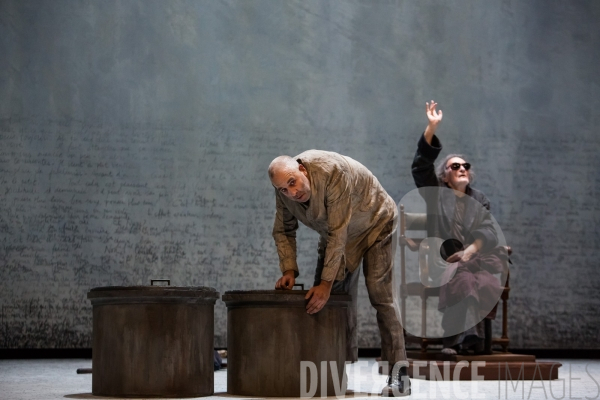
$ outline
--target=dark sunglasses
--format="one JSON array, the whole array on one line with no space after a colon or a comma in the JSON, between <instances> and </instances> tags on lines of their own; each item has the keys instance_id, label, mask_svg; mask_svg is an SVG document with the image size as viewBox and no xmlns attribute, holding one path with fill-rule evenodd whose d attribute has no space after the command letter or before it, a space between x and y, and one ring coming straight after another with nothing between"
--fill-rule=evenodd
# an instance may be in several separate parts
<instances>
[{"instance_id":1,"label":"dark sunglasses","mask_svg":"<svg viewBox=\"0 0 600 400\"><path fill-rule=\"evenodd\" d=\"M459 170L461 166L465 168L467 171L470 169L471 165L470 163L453 163L446 167L451 169L454 171Z\"/></svg>"}]
</instances>

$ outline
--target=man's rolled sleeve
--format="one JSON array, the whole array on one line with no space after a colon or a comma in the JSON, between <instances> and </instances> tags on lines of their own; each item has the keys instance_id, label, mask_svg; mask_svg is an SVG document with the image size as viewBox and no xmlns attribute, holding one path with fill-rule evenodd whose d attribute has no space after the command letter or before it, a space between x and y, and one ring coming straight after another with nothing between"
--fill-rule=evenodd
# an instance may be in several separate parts
<instances>
[{"instance_id":1,"label":"man's rolled sleeve","mask_svg":"<svg viewBox=\"0 0 600 400\"><path fill-rule=\"evenodd\" d=\"M280 194L275 191L276 203L276 214L272 233L276 245L279 258L279 266L282 274L290 270L294 270L294 275L296 278L299 274L296 258L296 232L298 228L298 221L289 211L281 199Z\"/></svg>"}]
</instances>

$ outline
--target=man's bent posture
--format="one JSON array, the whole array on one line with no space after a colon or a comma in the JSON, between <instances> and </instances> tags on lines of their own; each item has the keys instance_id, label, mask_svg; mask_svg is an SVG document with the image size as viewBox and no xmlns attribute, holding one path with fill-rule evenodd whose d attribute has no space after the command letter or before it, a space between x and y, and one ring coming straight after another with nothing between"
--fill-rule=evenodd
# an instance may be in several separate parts
<instances>
[{"instance_id":1,"label":"man's bent posture","mask_svg":"<svg viewBox=\"0 0 600 400\"><path fill-rule=\"evenodd\" d=\"M310 150L295 157L281 156L274 159L269 166L269 176L275 189L276 205L276 215L273 230L283 276L276 282L276 289L292 289L298 273L296 258L296 233L299 221L319 233L318 262L314 285L307 294L307 313L314 314L321 310L326 303L333 289L347 291L352 297L352 303L348 315L348 341L347 360L357 361L356 315L358 270L361 259L370 301L377 312L377 320L381 336L382 360L390 362L390 366L406 359L402 325L394 306L392 281L393 273L393 242L397 219L397 210L394 202L371 172L361 164L351 158L333 152ZM406 367L392 369L382 396L410 395L410 385Z\"/></svg>"}]
</instances>

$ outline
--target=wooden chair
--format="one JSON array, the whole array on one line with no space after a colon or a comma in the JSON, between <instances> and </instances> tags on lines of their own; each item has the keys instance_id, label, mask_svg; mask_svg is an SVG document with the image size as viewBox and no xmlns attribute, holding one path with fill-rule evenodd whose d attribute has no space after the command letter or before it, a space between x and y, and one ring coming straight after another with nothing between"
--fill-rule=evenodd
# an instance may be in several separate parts
<instances>
[{"instance_id":1,"label":"wooden chair","mask_svg":"<svg viewBox=\"0 0 600 400\"><path fill-rule=\"evenodd\" d=\"M404 205L400 204L400 233L399 238L401 262L401 294L402 322L405 327L406 309L406 300L408 296L419 296L421 300L421 337L405 333L405 342L410 343L418 343L421 347L421 352L426 353L428 345L443 345L442 338L427 338L427 299L431 297L439 297L440 287L427 287L421 283L429 280L429 267L427 261L427 244L422 242L427 236L427 231L432 232L432 227L428 228L427 213L407 213L404 209ZM491 354L492 345L498 345L502 346L502 351L506 353L509 343L508 332L508 319L509 277L508 262L501 275L501 282L506 282L501 295L502 307L502 337L492 337L492 327L490 319L485 319L485 354ZM418 264L422 281L406 283L406 252L407 248L412 251L419 251ZM410 231L424 231L424 237L407 237L406 232ZM511 248L507 247L508 254L511 255ZM418 250L422 246L424 251Z\"/></svg>"}]
</instances>

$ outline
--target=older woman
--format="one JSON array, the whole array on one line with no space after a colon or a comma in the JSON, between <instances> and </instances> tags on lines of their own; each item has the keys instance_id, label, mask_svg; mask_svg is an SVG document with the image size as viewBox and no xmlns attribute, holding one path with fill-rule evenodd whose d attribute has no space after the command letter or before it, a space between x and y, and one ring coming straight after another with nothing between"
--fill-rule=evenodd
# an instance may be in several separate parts
<instances>
[{"instance_id":1,"label":"older woman","mask_svg":"<svg viewBox=\"0 0 600 400\"><path fill-rule=\"evenodd\" d=\"M470 187L474 176L470 165L461 154L447 155L435 169L434 164L442 148L439 138L435 134L443 116L442 110L436 110L437 102L426 103L426 112L429 123L418 144L418 148L412 166L412 173L417 188L438 187L432 192L421 192L427 203L428 217L434 219L427 236L442 238L443 244L439 250L440 258L430 260L430 271L436 285L440 287L439 310L443 312L442 325L444 330L443 353L452 354L469 350L479 353L483 351L484 341L484 318L495 318L496 305L502 291L498 279L492 274L501 272L506 253L504 248L498 247L498 238L489 212L491 203L482 192Z\"/></svg>"}]
</instances>

